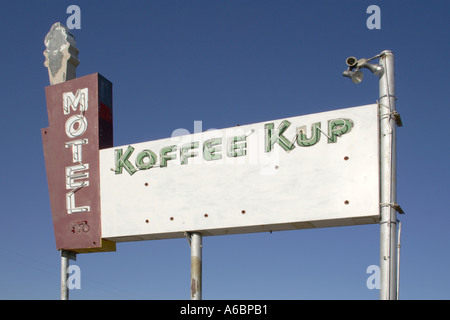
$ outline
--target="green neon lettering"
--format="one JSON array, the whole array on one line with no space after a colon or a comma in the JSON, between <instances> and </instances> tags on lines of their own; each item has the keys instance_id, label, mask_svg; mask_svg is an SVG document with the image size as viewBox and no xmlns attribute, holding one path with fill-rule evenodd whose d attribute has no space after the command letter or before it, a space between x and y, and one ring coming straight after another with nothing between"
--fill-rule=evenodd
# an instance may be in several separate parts
<instances>
[{"instance_id":1,"label":"green neon lettering","mask_svg":"<svg viewBox=\"0 0 450 320\"><path fill-rule=\"evenodd\" d=\"M115 174L122 174L122 168L126 168L125 169L130 175L132 175L137 171L128 159L131 155L135 149L133 147L129 146L128 147L124 154L122 149L116 149L115 152Z\"/></svg>"},{"instance_id":2,"label":"green neon lettering","mask_svg":"<svg viewBox=\"0 0 450 320\"><path fill-rule=\"evenodd\" d=\"M136 163L136 167L140 170L146 170L151 168L155 164L157 160L157 156L156 155L153 151L149 150L143 150L137 155L135 163ZM145 159L148 158L147 162Z\"/></svg>"},{"instance_id":3,"label":"green neon lettering","mask_svg":"<svg viewBox=\"0 0 450 320\"><path fill-rule=\"evenodd\" d=\"M222 159L222 153L221 155L222 147L222 138L214 138L208 140L204 142L203 149L203 155L205 160L208 161L217 160Z\"/></svg>"},{"instance_id":4,"label":"green neon lettering","mask_svg":"<svg viewBox=\"0 0 450 320\"><path fill-rule=\"evenodd\" d=\"M241 135L243 136L237 136L230 138L229 139L228 145L227 154L229 157L237 157L244 156L248 153L246 153L247 149L246 135Z\"/></svg>"},{"instance_id":5,"label":"green neon lettering","mask_svg":"<svg viewBox=\"0 0 450 320\"><path fill-rule=\"evenodd\" d=\"M176 159L176 154L168 155L168 153L176 151L177 147L178 146L175 145L171 146L163 147L160 152L160 159L161 157L160 163L160 167L167 167L167 161L171 160Z\"/></svg>"},{"instance_id":6,"label":"green neon lettering","mask_svg":"<svg viewBox=\"0 0 450 320\"><path fill-rule=\"evenodd\" d=\"M298 128L297 129L297 144L302 147L307 147L312 146L318 143L320 139L320 132L321 124L319 121L318 123L314 123L311 127L311 136L308 138L306 134L306 126L302 126Z\"/></svg>"},{"instance_id":7,"label":"green neon lettering","mask_svg":"<svg viewBox=\"0 0 450 320\"><path fill-rule=\"evenodd\" d=\"M195 157L199 154L197 152L193 152L189 153L189 151L193 149L198 148L199 143L197 142L191 142L193 143L189 143L182 146L180 150L180 154L181 164L183 165L188 163L188 158Z\"/></svg>"},{"instance_id":8,"label":"green neon lettering","mask_svg":"<svg viewBox=\"0 0 450 320\"><path fill-rule=\"evenodd\" d=\"M337 141L337 137L339 137L347 133L349 133L354 125L353 121L350 119L346 119L340 118L342 119L338 119L330 120L328 122L328 143L336 143Z\"/></svg>"},{"instance_id":9,"label":"green neon lettering","mask_svg":"<svg viewBox=\"0 0 450 320\"><path fill-rule=\"evenodd\" d=\"M287 120L283 120L279 126L277 130L274 130L274 124L270 123L265 125L265 152L268 152L272 151L273 145L277 143L286 151L290 151L294 149L295 145L284 136L283 137L283 133L287 130L291 123Z\"/></svg>"}]
</instances>

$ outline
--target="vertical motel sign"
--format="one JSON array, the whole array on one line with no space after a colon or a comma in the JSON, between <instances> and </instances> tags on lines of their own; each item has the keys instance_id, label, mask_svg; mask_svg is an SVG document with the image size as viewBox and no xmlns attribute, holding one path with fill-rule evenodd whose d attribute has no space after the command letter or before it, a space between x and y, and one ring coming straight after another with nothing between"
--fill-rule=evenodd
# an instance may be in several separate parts
<instances>
[{"instance_id":1,"label":"vertical motel sign","mask_svg":"<svg viewBox=\"0 0 450 320\"><path fill-rule=\"evenodd\" d=\"M99 149L113 147L112 102L112 83L97 73L46 87L46 95L49 123L49 127L42 129L42 134L52 215L57 249L79 252L114 251L116 243L102 239L101 224L100 183Z\"/></svg>"}]
</instances>

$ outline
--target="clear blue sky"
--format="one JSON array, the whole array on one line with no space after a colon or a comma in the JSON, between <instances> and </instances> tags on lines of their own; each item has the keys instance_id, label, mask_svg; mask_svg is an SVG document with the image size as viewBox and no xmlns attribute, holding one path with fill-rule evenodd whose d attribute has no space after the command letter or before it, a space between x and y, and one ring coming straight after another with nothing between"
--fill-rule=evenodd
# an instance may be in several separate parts
<instances>
[{"instance_id":1,"label":"clear blue sky","mask_svg":"<svg viewBox=\"0 0 450 320\"><path fill-rule=\"evenodd\" d=\"M44 63L44 38L54 21L66 24L68 5L75 4L81 8L81 30L73 30L80 52L77 76L98 72L114 83L114 132L115 146L169 137L175 129L184 128L193 133L195 120L203 121L203 129L228 127L373 103L378 99L378 80L368 72L362 84L356 85L342 76L347 56L371 57L386 49L394 51L396 63L397 108L405 127L398 129L398 201L407 214L399 217L402 223L400 299L449 299L450 274L449 199L449 59L450 3L446 1L293 1L289 0L167 1L19 1L3 2L0 14L1 68L0 73L1 111L0 139L3 152L0 158L1 168L0 299L59 299L60 258L55 246L40 129L48 126L44 88L50 83ZM378 299L379 291L366 288L367 266L379 264L379 225L362 226L211 237L203 238L203 299ZM117 252L79 255L75 264L81 268L81 290L71 290L71 299L190 299L190 251L186 238L118 244ZM373 3L381 7L381 29L368 30L366 8Z\"/></svg>"}]
</instances>

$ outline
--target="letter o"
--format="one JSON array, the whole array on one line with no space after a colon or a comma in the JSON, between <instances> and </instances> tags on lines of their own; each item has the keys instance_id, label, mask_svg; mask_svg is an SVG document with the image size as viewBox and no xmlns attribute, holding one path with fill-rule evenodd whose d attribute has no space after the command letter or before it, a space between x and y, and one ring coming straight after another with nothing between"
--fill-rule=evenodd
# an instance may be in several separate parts
<instances>
[{"instance_id":1,"label":"letter o","mask_svg":"<svg viewBox=\"0 0 450 320\"><path fill-rule=\"evenodd\" d=\"M155 153L153 151L149 150L143 150L137 155L136 160L136 167L140 170L145 170L149 169L156 163L157 157ZM149 157L149 161L145 162L144 159Z\"/></svg>"},{"instance_id":2,"label":"letter o","mask_svg":"<svg viewBox=\"0 0 450 320\"><path fill-rule=\"evenodd\" d=\"M87 121L85 117L81 115L74 115L67 119L67 120L65 124L65 130L68 137L71 138L79 137L81 135L86 132L87 128Z\"/></svg>"}]
</instances>

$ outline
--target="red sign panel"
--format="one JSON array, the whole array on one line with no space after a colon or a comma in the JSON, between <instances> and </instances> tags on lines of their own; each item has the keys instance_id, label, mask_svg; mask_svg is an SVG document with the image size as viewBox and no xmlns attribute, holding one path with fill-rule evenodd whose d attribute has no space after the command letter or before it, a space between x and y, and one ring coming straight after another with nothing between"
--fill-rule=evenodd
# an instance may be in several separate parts
<instances>
[{"instance_id":1,"label":"red sign panel","mask_svg":"<svg viewBox=\"0 0 450 320\"><path fill-rule=\"evenodd\" d=\"M46 87L46 94L49 123L49 127L42 130L42 134L52 215L57 249L62 249L80 252L110 251L115 250L115 243L102 239L101 228L100 183L99 149L113 147L112 104L112 83L107 80L99 74L94 74Z\"/></svg>"}]
</instances>

